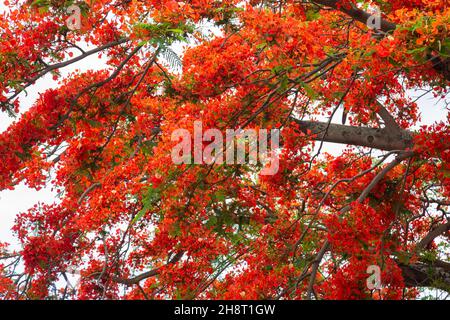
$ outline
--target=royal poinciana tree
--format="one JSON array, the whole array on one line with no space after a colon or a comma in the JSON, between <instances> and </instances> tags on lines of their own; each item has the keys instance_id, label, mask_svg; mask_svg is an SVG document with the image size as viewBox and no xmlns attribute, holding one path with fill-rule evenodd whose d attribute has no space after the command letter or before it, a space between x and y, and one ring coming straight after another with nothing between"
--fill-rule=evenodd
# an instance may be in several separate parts
<instances>
[{"instance_id":1,"label":"royal poinciana tree","mask_svg":"<svg viewBox=\"0 0 450 320\"><path fill-rule=\"evenodd\" d=\"M8 299L202 299L416 299L423 288L450 291L449 237L450 191L450 114L429 126L420 126L420 102L407 95L412 91L428 93L445 103L450 77L450 11L447 0L341 1L140 0L90 1L39 0L9 1L0 17L0 111L21 116L0 135L0 190L14 189L21 182L37 190L50 183L59 196L51 204L39 204L17 216L13 232L22 246L14 250L7 244L0 244L0 297ZM170 139L174 129L192 130L194 121L201 121L204 129L280 129L279 170L275 175L260 175L263 164L174 164L170 153L177 142ZM54 89L42 90L30 109L23 105L23 96L42 78L51 76L57 84ZM367 288L368 266L380 266L382 289ZM67 28L67 7L77 5L81 13L80 29ZM339 157L326 153L326 141L343 145ZM83 62L87 58L99 60L95 70ZM80 69L62 77L61 72L78 64ZM184 45L183 55L177 56L172 49ZM438 108L429 105L423 112L432 113ZM381 15L372 14L377 6Z\"/></svg>"}]
</instances>

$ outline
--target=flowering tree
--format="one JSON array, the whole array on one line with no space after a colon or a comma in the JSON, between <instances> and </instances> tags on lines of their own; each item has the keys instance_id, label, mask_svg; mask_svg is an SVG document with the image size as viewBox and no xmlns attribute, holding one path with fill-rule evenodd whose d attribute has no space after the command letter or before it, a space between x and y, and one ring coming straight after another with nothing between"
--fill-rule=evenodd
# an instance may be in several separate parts
<instances>
[{"instance_id":1,"label":"flowering tree","mask_svg":"<svg viewBox=\"0 0 450 320\"><path fill-rule=\"evenodd\" d=\"M449 237L450 155L450 115L430 126L421 127L417 102L406 91L420 89L446 100L450 75L450 11L446 0L383 1L337 0L304 1L224 0L159 1L112 0L69 1L61 0L10 0L0 18L0 110L21 115L0 137L0 190L12 189L22 181L35 190L50 182L59 195L53 204L39 204L18 215L13 230L22 247L15 251L0 243L0 297L7 299L202 299L412 299L425 287L450 291ZM195 121L201 121L204 128L231 129L280 129L280 148L276 152L280 166L274 175L260 175L265 164L175 164L170 156L175 144L171 132L181 128L191 130ZM26 112L19 100L32 85L50 74L58 85L43 92ZM77 71L63 77L60 71L89 57L98 57L104 69ZM322 152L324 141L343 145L339 157ZM331 120L338 111L343 113L342 124ZM172 51L184 44L182 56Z\"/></svg>"}]
</instances>

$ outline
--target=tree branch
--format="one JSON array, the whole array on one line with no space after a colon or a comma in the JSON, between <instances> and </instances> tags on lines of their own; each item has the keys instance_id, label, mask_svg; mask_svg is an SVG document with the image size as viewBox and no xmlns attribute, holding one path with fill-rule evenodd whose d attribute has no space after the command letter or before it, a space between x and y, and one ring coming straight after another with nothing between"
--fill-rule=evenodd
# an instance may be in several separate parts
<instances>
[{"instance_id":1,"label":"tree branch","mask_svg":"<svg viewBox=\"0 0 450 320\"><path fill-rule=\"evenodd\" d=\"M394 118L385 107L378 102L377 104L379 108L377 113L380 116L383 121L386 128L387 129L392 133L401 132L401 128L397 123Z\"/></svg>"},{"instance_id":2,"label":"tree branch","mask_svg":"<svg viewBox=\"0 0 450 320\"><path fill-rule=\"evenodd\" d=\"M358 8L352 4L342 5L338 6L338 0L313 0L312 3L318 4L332 8L340 11L346 14L355 20L367 25L368 21L373 15L363 10ZM450 81L450 58L443 59L439 56L430 56L430 60L432 64L434 70L440 74L448 81ZM380 19L380 30L386 33L392 32L397 28L396 24L380 17L376 17Z\"/></svg>"},{"instance_id":3,"label":"tree branch","mask_svg":"<svg viewBox=\"0 0 450 320\"><path fill-rule=\"evenodd\" d=\"M441 225L435 228L428 233L416 246L416 250L417 252L422 250L426 248L427 246L433 242L435 238L446 232L450 229L450 221L446 223Z\"/></svg>"},{"instance_id":4,"label":"tree branch","mask_svg":"<svg viewBox=\"0 0 450 320\"><path fill-rule=\"evenodd\" d=\"M159 267L143 273L139 275L132 278L123 278L115 276L112 277L112 280L118 283L124 284L128 286L132 285L137 284L141 281L159 274L162 267ZM185 253L182 251L178 253L165 265L176 264L182 257Z\"/></svg>"},{"instance_id":5,"label":"tree branch","mask_svg":"<svg viewBox=\"0 0 450 320\"><path fill-rule=\"evenodd\" d=\"M6 102L1 102L4 104L14 99L22 92L28 87L33 84L39 79L51 71L59 69L65 67L81 60L89 56L102 51L109 48L117 46L130 40L126 38L111 42L95 48L91 50L87 51L72 59L65 61L53 64L54 65L47 65L42 71L38 71L36 75L29 79L25 79L26 84L16 91L15 91L13 95L8 98Z\"/></svg>"},{"instance_id":6,"label":"tree branch","mask_svg":"<svg viewBox=\"0 0 450 320\"><path fill-rule=\"evenodd\" d=\"M326 142L336 143L368 147L376 149L388 151L397 150L405 150L412 147L412 133L405 130L401 130L397 133L392 132L386 128L379 128L357 127L344 125L332 124L328 125L327 123L321 122L304 121L293 118L290 119L294 121L300 126L300 130L309 135L318 135L317 140L322 140ZM324 131L327 134L323 135Z\"/></svg>"},{"instance_id":7,"label":"tree branch","mask_svg":"<svg viewBox=\"0 0 450 320\"><path fill-rule=\"evenodd\" d=\"M367 23L372 14L369 13L351 4L338 6L338 0L315 0L311 2L318 4L333 8L338 10L346 14L351 17L355 20L365 24ZM381 31L386 32L384 33L390 32L396 29L397 25L380 17L381 27Z\"/></svg>"},{"instance_id":8,"label":"tree branch","mask_svg":"<svg viewBox=\"0 0 450 320\"><path fill-rule=\"evenodd\" d=\"M450 270L439 265L440 264L435 264L417 263L408 265L399 263L399 267L401 268L404 281L406 287L430 287L440 289L445 291L450 292Z\"/></svg>"}]
</instances>

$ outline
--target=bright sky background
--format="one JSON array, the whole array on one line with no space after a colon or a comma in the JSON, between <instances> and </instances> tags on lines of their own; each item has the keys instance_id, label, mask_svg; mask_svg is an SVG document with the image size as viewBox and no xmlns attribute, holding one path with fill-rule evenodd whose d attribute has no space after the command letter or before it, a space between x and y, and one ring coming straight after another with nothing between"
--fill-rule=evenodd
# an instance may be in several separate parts
<instances>
[{"instance_id":1,"label":"bright sky background","mask_svg":"<svg viewBox=\"0 0 450 320\"><path fill-rule=\"evenodd\" d=\"M51 203L57 201L55 192L52 192L52 185L38 191L28 188L24 184L20 184L13 190L0 191L0 242L8 242L18 249L17 241L12 236L11 227L13 226L15 217L18 213L26 211L38 202ZM430 124L445 118L446 114L443 103L439 102L430 95L421 98L418 102L422 116L422 120L421 124ZM50 75L47 75L28 90L28 96L21 95L21 112L26 111L33 103L39 95L49 88L56 87L56 82L52 80ZM79 62L60 70L63 76L77 69L83 70L90 69L99 69L104 66L99 60L97 56L93 55ZM5 131L14 120L3 113L0 116L0 133ZM325 143L324 145L323 152L337 153L343 149L340 145ZM342 114L337 113L334 118L333 122L339 123ZM411 92L411 96L419 96L422 92ZM3 2L0 0L0 14L4 9Z\"/></svg>"}]
</instances>

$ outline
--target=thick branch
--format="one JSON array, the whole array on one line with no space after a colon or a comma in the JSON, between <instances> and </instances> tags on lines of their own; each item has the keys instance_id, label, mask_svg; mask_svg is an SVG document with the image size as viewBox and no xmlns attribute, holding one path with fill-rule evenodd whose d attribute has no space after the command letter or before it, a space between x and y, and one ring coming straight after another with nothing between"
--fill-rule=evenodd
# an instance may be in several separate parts
<instances>
[{"instance_id":1,"label":"thick branch","mask_svg":"<svg viewBox=\"0 0 450 320\"><path fill-rule=\"evenodd\" d=\"M399 267L401 268L404 281L406 287L431 287L439 289L450 292L450 270L438 264L432 264L418 263L407 265L399 263Z\"/></svg>"},{"instance_id":2,"label":"thick branch","mask_svg":"<svg viewBox=\"0 0 450 320\"><path fill-rule=\"evenodd\" d=\"M378 113L377 111L378 114L384 122L386 129L393 133L402 131L401 130L401 128L397 123L394 118L389 112L386 108L379 103L377 103L379 108Z\"/></svg>"},{"instance_id":3,"label":"thick branch","mask_svg":"<svg viewBox=\"0 0 450 320\"><path fill-rule=\"evenodd\" d=\"M323 122L299 120L292 117L289 119L298 124L301 131L311 137L311 139L321 141L341 144L368 147L380 150L390 151L405 150L413 146L412 139L412 132L400 129L398 133L393 133L389 130L384 128L380 128L360 127L334 124L330 124ZM151 130L155 135L161 132L160 127L156 127Z\"/></svg>"},{"instance_id":4,"label":"thick branch","mask_svg":"<svg viewBox=\"0 0 450 320\"><path fill-rule=\"evenodd\" d=\"M141 281L146 279L157 275L160 273L161 267L159 267L143 273L139 275L132 278L123 278L114 276L113 275L112 280L118 283L124 284L130 286L136 284L137 284ZM182 257L185 253L182 251L178 253L165 265L176 264Z\"/></svg>"},{"instance_id":5,"label":"thick branch","mask_svg":"<svg viewBox=\"0 0 450 320\"><path fill-rule=\"evenodd\" d=\"M365 11L354 6L355 5L341 6L340 5L339 9L337 5L339 1L337 0L313 0L314 3L337 9L347 14L347 15L360 22L366 24L372 15ZM389 32L395 30L397 25L380 17L381 27L382 32Z\"/></svg>"},{"instance_id":6,"label":"thick branch","mask_svg":"<svg viewBox=\"0 0 450 320\"><path fill-rule=\"evenodd\" d=\"M416 247L416 251L419 251L424 249L425 248L434 241L435 238L443 234L449 230L450 230L450 222L449 222L439 226L432 230L418 243Z\"/></svg>"},{"instance_id":7,"label":"thick branch","mask_svg":"<svg viewBox=\"0 0 450 320\"><path fill-rule=\"evenodd\" d=\"M300 129L306 134L315 136L314 140L322 140L326 142L336 143L359 146L368 147L376 149L389 151L396 150L405 150L412 147L412 133L408 131L402 130L397 133L392 133L390 130L377 128L359 127L334 124L330 124L322 122L305 121L292 118L293 121L300 125Z\"/></svg>"},{"instance_id":8,"label":"thick branch","mask_svg":"<svg viewBox=\"0 0 450 320\"><path fill-rule=\"evenodd\" d=\"M321 262L325 254L329 249L330 245L327 239L324 243L323 245L315 259L313 263L309 282L306 296L306 300L310 300L312 298L312 294L314 289L314 285L316 278L317 273Z\"/></svg>"}]
</instances>

